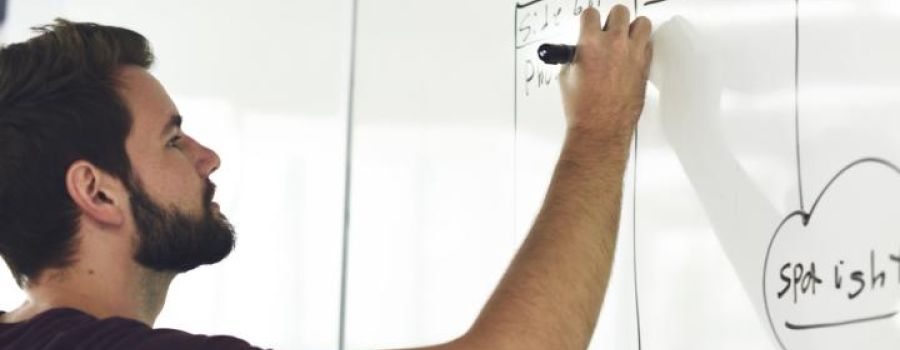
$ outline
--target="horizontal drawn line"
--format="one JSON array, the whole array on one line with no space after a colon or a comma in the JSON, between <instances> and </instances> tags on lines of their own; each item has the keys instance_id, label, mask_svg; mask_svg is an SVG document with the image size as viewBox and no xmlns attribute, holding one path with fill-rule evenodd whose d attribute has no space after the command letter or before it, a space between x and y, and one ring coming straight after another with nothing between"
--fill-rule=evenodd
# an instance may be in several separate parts
<instances>
[{"instance_id":1,"label":"horizontal drawn line","mask_svg":"<svg viewBox=\"0 0 900 350\"><path fill-rule=\"evenodd\" d=\"M518 4L516 5L516 9L520 9L525 8L540 2L545 1L543 0L533 0L523 4Z\"/></svg>"},{"instance_id":2,"label":"horizontal drawn line","mask_svg":"<svg viewBox=\"0 0 900 350\"><path fill-rule=\"evenodd\" d=\"M828 323L813 324L803 325L793 324L789 322L785 322L785 326L789 329L796 330L807 330L825 328L842 326L867 322L877 321L894 317L899 312L895 311L890 313L868 317L848 320Z\"/></svg>"},{"instance_id":3,"label":"horizontal drawn line","mask_svg":"<svg viewBox=\"0 0 900 350\"><path fill-rule=\"evenodd\" d=\"M667 0L651 0L644 3L644 6L652 5L658 3L666 1Z\"/></svg>"}]
</instances>

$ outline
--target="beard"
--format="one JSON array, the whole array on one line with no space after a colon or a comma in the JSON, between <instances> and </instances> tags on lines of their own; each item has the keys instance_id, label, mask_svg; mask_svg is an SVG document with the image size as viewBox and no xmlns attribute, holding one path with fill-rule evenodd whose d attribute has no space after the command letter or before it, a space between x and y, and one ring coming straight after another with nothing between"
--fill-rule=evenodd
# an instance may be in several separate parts
<instances>
[{"instance_id":1,"label":"beard","mask_svg":"<svg viewBox=\"0 0 900 350\"><path fill-rule=\"evenodd\" d=\"M169 209L165 209L150 198L139 181L135 179L127 184L131 193L130 202L138 234L134 258L140 265L153 270L179 273L189 271L201 265L216 263L228 256L235 246L235 236L234 229L225 216L220 213L213 213L212 200L216 187L207 179L203 202L203 212L199 217L190 215L173 206Z\"/></svg>"}]
</instances>

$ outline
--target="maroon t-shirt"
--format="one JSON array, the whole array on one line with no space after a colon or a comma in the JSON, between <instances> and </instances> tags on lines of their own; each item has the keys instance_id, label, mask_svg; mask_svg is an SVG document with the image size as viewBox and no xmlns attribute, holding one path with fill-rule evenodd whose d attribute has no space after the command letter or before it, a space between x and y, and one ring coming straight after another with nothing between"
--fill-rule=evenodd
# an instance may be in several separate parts
<instances>
[{"instance_id":1,"label":"maroon t-shirt","mask_svg":"<svg viewBox=\"0 0 900 350\"><path fill-rule=\"evenodd\" d=\"M0 350L111 350L115 349L142 350L261 350L250 345L246 341L230 336L214 336L196 335L173 329L153 329L138 321L119 317L100 319L75 309L67 308L57 308L42 313L25 322L0 324Z\"/></svg>"}]
</instances>

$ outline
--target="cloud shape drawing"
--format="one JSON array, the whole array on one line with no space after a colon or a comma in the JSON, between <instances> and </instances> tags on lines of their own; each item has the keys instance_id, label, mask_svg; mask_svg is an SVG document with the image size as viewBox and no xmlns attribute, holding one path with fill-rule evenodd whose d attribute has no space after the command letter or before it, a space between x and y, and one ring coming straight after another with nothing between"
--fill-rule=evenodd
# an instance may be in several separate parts
<instances>
[{"instance_id":1,"label":"cloud shape drawing","mask_svg":"<svg viewBox=\"0 0 900 350\"><path fill-rule=\"evenodd\" d=\"M865 157L842 168L824 187L808 211L798 210L787 215L778 226L769 243L763 270L762 290L768 319L775 337L783 350L880 349L896 349L900 344L900 316L898 312L900 297L900 168L883 159Z\"/></svg>"}]
</instances>

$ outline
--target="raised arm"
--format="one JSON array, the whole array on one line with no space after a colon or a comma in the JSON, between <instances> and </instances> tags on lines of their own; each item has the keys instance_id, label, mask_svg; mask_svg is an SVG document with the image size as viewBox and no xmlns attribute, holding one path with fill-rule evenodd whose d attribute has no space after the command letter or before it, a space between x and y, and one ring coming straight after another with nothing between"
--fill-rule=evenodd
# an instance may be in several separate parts
<instances>
[{"instance_id":1,"label":"raised arm","mask_svg":"<svg viewBox=\"0 0 900 350\"><path fill-rule=\"evenodd\" d=\"M542 349L587 349L602 304L610 273L618 228L623 178L634 128L643 107L645 88L651 56L649 40L652 24L645 18L639 18L631 24L628 9L621 5L613 8L602 31L600 15L594 8L582 14L581 35L574 64L564 67L560 77L568 128L562 152L542 208L529 234L500 283L469 332L453 342L431 349Z\"/></svg>"}]
</instances>

